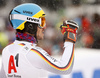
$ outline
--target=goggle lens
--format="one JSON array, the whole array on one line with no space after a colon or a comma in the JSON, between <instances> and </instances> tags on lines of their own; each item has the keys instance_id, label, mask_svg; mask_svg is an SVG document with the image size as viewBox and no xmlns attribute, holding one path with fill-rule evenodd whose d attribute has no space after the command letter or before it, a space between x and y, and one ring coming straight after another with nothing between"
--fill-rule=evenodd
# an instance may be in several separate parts
<instances>
[{"instance_id":1,"label":"goggle lens","mask_svg":"<svg viewBox=\"0 0 100 78\"><path fill-rule=\"evenodd\" d=\"M46 25L46 21L45 17L41 17L41 23L40 25L43 29Z\"/></svg>"}]
</instances>

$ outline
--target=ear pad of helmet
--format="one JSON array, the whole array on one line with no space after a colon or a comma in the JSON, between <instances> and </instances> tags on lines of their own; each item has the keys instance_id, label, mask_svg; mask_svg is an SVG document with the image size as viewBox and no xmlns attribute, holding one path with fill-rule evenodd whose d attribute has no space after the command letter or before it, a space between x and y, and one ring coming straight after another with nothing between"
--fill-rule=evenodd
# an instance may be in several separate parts
<instances>
[{"instance_id":1,"label":"ear pad of helmet","mask_svg":"<svg viewBox=\"0 0 100 78\"><path fill-rule=\"evenodd\" d=\"M33 29L33 25L30 23L28 26L29 29Z\"/></svg>"},{"instance_id":2,"label":"ear pad of helmet","mask_svg":"<svg viewBox=\"0 0 100 78\"><path fill-rule=\"evenodd\" d=\"M37 28L38 24L27 22L26 21L24 31L30 33L30 34L34 34L35 35L37 31Z\"/></svg>"}]
</instances>

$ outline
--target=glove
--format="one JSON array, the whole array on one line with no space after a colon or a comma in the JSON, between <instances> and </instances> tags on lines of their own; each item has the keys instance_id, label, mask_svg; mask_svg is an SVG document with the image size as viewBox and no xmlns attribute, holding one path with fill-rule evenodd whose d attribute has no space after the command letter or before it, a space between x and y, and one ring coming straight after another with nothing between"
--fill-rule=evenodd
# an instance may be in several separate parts
<instances>
[{"instance_id":1,"label":"glove","mask_svg":"<svg viewBox=\"0 0 100 78\"><path fill-rule=\"evenodd\" d=\"M64 41L67 40L68 40L74 43L76 42L76 38L77 30L79 27L77 23L71 20L65 20L64 22L63 20L63 25L60 26L62 34L64 35Z\"/></svg>"}]
</instances>

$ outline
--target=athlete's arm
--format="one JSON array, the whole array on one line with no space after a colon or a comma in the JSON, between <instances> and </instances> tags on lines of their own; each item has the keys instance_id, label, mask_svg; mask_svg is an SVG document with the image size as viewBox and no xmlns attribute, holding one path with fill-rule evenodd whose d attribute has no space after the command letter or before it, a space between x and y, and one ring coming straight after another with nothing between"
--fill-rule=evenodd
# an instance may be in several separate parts
<instances>
[{"instance_id":1,"label":"athlete's arm","mask_svg":"<svg viewBox=\"0 0 100 78\"><path fill-rule=\"evenodd\" d=\"M3 67L3 63L0 71L0 78L7 78L5 74L4 68Z\"/></svg>"},{"instance_id":2,"label":"athlete's arm","mask_svg":"<svg viewBox=\"0 0 100 78\"><path fill-rule=\"evenodd\" d=\"M53 73L60 74L67 74L71 72L73 66L74 56L74 44L71 42L65 42L64 45L64 49L65 47L64 52L61 59L60 60L60 61L53 58L42 49L40 48L34 49L36 48L31 49L31 50L27 55L28 60L29 60L32 65L38 68L44 69Z\"/></svg>"}]
</instances>

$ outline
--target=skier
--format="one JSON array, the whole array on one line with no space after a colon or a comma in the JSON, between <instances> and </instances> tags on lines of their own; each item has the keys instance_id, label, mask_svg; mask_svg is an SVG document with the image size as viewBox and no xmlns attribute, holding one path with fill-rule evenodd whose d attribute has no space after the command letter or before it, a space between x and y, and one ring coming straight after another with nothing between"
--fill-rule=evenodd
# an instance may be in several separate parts
<instances>
[{"instance_id":1,"label":"skier","mask_svg":"<svg viewBox=\"0 0 100 78\"><path fill-rule=\"evenodd\" d=\"M11 44L5 47L2 52L2 65L0 73L0 78L46 78L49 76L45 73L47 73L47 71L58 74L64 75L68 74L72 71L74 60L74 48L76 40L76 36L77 32L76 32L79 26L74 21L70 20L65 20L61 26L60 26L62 34L64 35L64 51L60 60L57 60L49 55L47 52L40 47L37 46L38 39L39 40L45 39L44 38L44 32L46 24L45 15L44 11L41 8L41 7L36 4L30 3L26 3L24 4L18 5L18 6L11 10L10 14L9 16L12 27L16 30L16 40Z\"/></svg>"}]
</instances>

